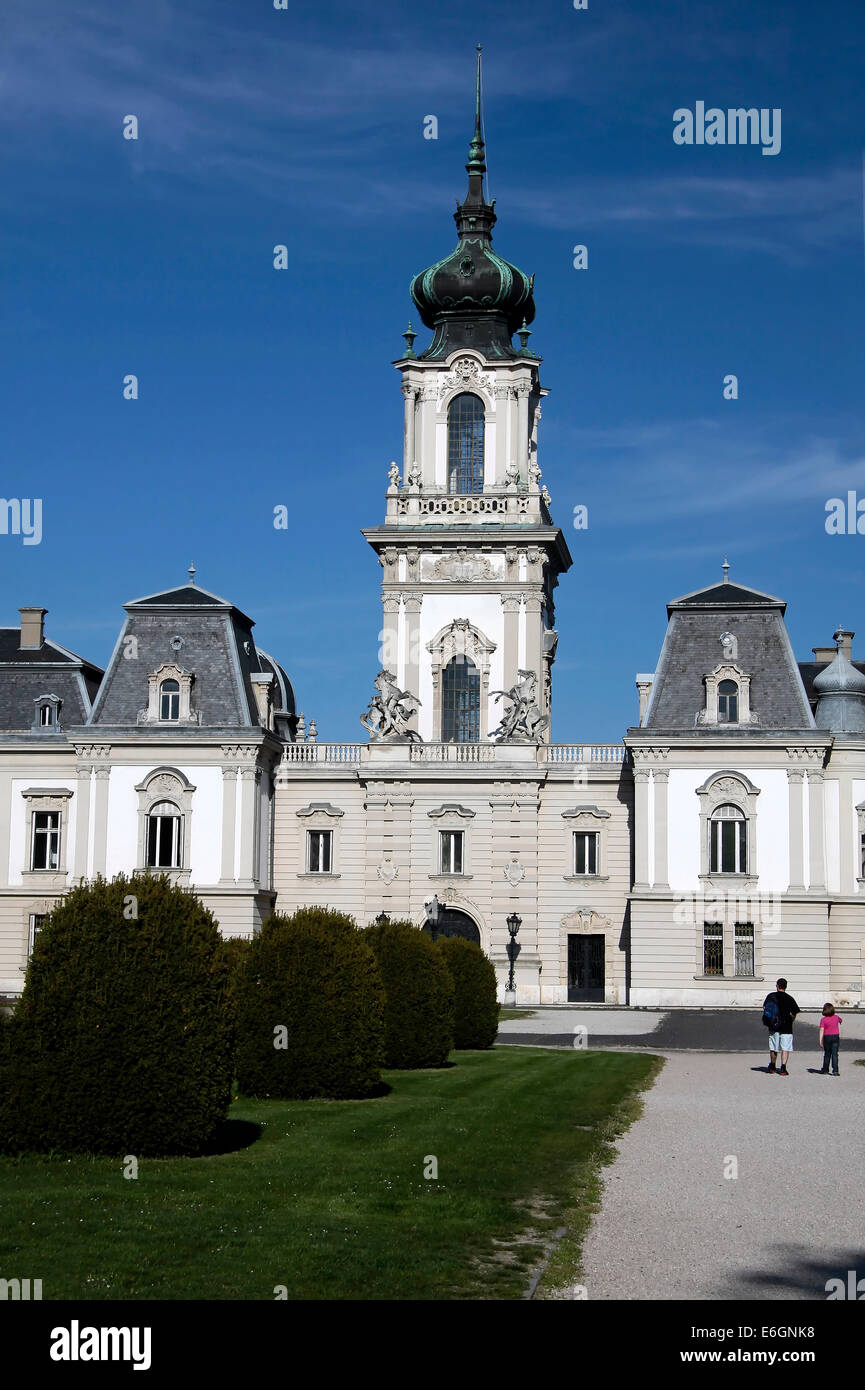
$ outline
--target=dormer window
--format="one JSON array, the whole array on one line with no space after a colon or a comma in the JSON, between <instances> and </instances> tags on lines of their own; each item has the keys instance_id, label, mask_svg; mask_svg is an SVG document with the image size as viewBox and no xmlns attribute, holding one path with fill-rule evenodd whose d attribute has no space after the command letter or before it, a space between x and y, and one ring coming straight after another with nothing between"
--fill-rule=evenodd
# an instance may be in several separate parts
<instances>
[{"instance_id":1,"label":"dormer window","mask_svg":"<svg viewBox=\"0 0 865 1390\"><path fill-rule=\"evenodd\" d=\"M60 728L60 709L62 702L58 696L49 694L37 698L35 702L34 719L32 727L32 732L57 732Z\"/></svg>"},{"instance_id":2,"label":"dormer window","mask_svg":"<svg viewBox=\"0 0 865 1390\"><path fill-rule=\"evenodd\" d=\"M696 714L697 725L717 725L722 724L755 725L759 723L758 716L751 711L751 676L742 670L739 666L729 662L720 663L705 676L705 707Z\"/></svg>"},{"instance_id":3,"label":"dormer window","mask_svg":"<svg viewBox=\"0 0 865 1390\"><path fill-rule=\"evenodd\" d=\"M178 721L180 712L180 686L178 681L174 679L162 680L160 687L160 720L167 721Z\"/></svg>"},{"instance_id":4,"label":"dormer window","mask_svg":"<svg viewBox=\"0 0 865 1390\"><path fill-rule=\"evenodd\" d=\"M148 675L148 704L145 710L140 711L138 718L139 724L177 723L183 725L200 724L200 713L191 708L192 689L194 676L173 663L165 663Z\"/></svg>"},{"instance_id":5,"label":"dormer window","mask_svg":"<svg viewBox=\"0 0 865 1390\"><path fill-rule=\"evenodd\" d=\"M739 688L736 680L726 679L720 682L718 686L718 723L738 723L739 696Z\"/></svg>"},{"instance_id":6,"label":"dormer window","mask_svg":"<svg viewBox=\"0 0 865 1390\"><path fill-rule=\"evenodd\" d=\"M480 398L472 393L461 393L451 401L448 411L448 476L450 493L467 494L483 492L485 419L484 405Z\"/></svg>"}]
</instances>

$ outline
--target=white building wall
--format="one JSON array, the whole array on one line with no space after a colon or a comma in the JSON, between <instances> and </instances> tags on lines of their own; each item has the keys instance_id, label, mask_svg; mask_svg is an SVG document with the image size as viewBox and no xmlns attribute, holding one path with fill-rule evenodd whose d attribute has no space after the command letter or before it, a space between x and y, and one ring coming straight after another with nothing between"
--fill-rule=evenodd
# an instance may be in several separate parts
<instances>
[{"instance_id":1,"label":"white building wall","mask_svg":"<svg viewBox=\"0 0 865 1390\"><path fill-rule=\"evenodd\" d=\"M427 645L441 630L456 618L466 618L489 640L497 645L490 659L490 690L503 689L503 608L498 594L485 594L481 592L464 595L448 593L426 595L421 608L419 629L420 691L421 710L418 715L418 728L423 740L433 740L433 696L431 660ZM489 727L494 728L498 723L497 710L501 708L490 702Z\"/></svg>"},{"instance_id":2,"label":"white building wall","mask_svg":"<svg viewBox=\"0 0 865 1390\"><path fill-rule=\"evenodd\" d=\"M757 805L757 863L760 890L766 892L784 892L789 885L788 802L787 770L738 766L728 771L741 773L760 789ZM700 890L700 805L696 791L711 775L723 769L716 765L695 769L674 769L670 771L668 797L669 854L670 887L675 891L692 892Z\"/></svg>"}]
</instances>

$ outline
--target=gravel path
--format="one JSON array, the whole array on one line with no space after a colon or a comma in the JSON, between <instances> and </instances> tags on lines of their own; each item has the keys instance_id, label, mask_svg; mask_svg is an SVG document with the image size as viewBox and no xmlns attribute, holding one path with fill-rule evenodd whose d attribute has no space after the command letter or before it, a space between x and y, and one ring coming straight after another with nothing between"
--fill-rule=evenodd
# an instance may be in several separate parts
<instances>
[{"instance_id":1,"label":"gravel path","mask_svg":"<svg viewBox=\"0 0 865 1390\"><path fill-rule=\"evenodd\" d=\"M811 1074L823 1055L804 1049L794 1054L789 1079L766 1074L766 1054L668 1053L664 1070L645 1098L645 1113L618 1142L618 1158L605 1172L603 1206L586 1240L583 1280L589 1300L826 1299L825 1282L855 1269L865 1279L865 1206L862 1195L865 1136L865 1069L842 1055L840 1079ZM728 1155L738 1160L738 1178L724 1178Z\"/></svg>"}]
</instances>

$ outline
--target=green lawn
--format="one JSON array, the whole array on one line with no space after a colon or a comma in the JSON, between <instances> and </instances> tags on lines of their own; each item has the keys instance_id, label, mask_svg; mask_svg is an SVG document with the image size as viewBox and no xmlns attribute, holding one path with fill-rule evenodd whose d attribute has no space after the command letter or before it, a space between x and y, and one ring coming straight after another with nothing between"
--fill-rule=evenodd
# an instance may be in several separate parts
<instances>
[{"instance_id":1,"label":"green lawn","mask_svg":"<svg viewBox=\"0 0 865 1390\"><path fill-rule=\"evenodd\" d=\"M649 1084L661 1062L647 1055L507 1047L484 1053L453 1053L454 1066L436 1071L385 1073L392 1092L378 1099L353 1102L235 1101L229 1118L262 1126L260 1137L246 1147L196 1159L142 1160L137 1180L123 1179L120 1159L0 1159L0 1275L43 1280L43 1299L273 1299L275 1286L285 1285L289 1299L400 1299L521 1298L557 1227L569 1228L553 1259L557 1280L575 1276L580 1241L597 1191L598 1167L611 1156L609 1140L639 1112L638 1090ZM423 1177L428 1155L438 1160L438 1180Z\"/></svg>"}]
</instances>

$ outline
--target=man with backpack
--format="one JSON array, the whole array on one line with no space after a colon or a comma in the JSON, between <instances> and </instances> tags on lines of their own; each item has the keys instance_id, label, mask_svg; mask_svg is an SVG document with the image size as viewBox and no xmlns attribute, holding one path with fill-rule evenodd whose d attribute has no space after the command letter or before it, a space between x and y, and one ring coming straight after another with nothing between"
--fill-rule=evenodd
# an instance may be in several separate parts
<instances>
[{"instance_id":1,"label":"man with backpack","mask_svg":"<svg viewBox=\"0 0 865 1390\"><path fill-rule=\"evenodd\" d=\"M787 1062L789 1054L793 1049L793 1022L800 1010L794 998L787 993L787 980L781 977L776 983L776 991L768 994L764 1002L762 1022L770 1030L769 1037L770 1063L768 1070L769 1074L788 1075ZM781 1064L776 1066L779 1055Z\"/></svg>"}]
</instances>

